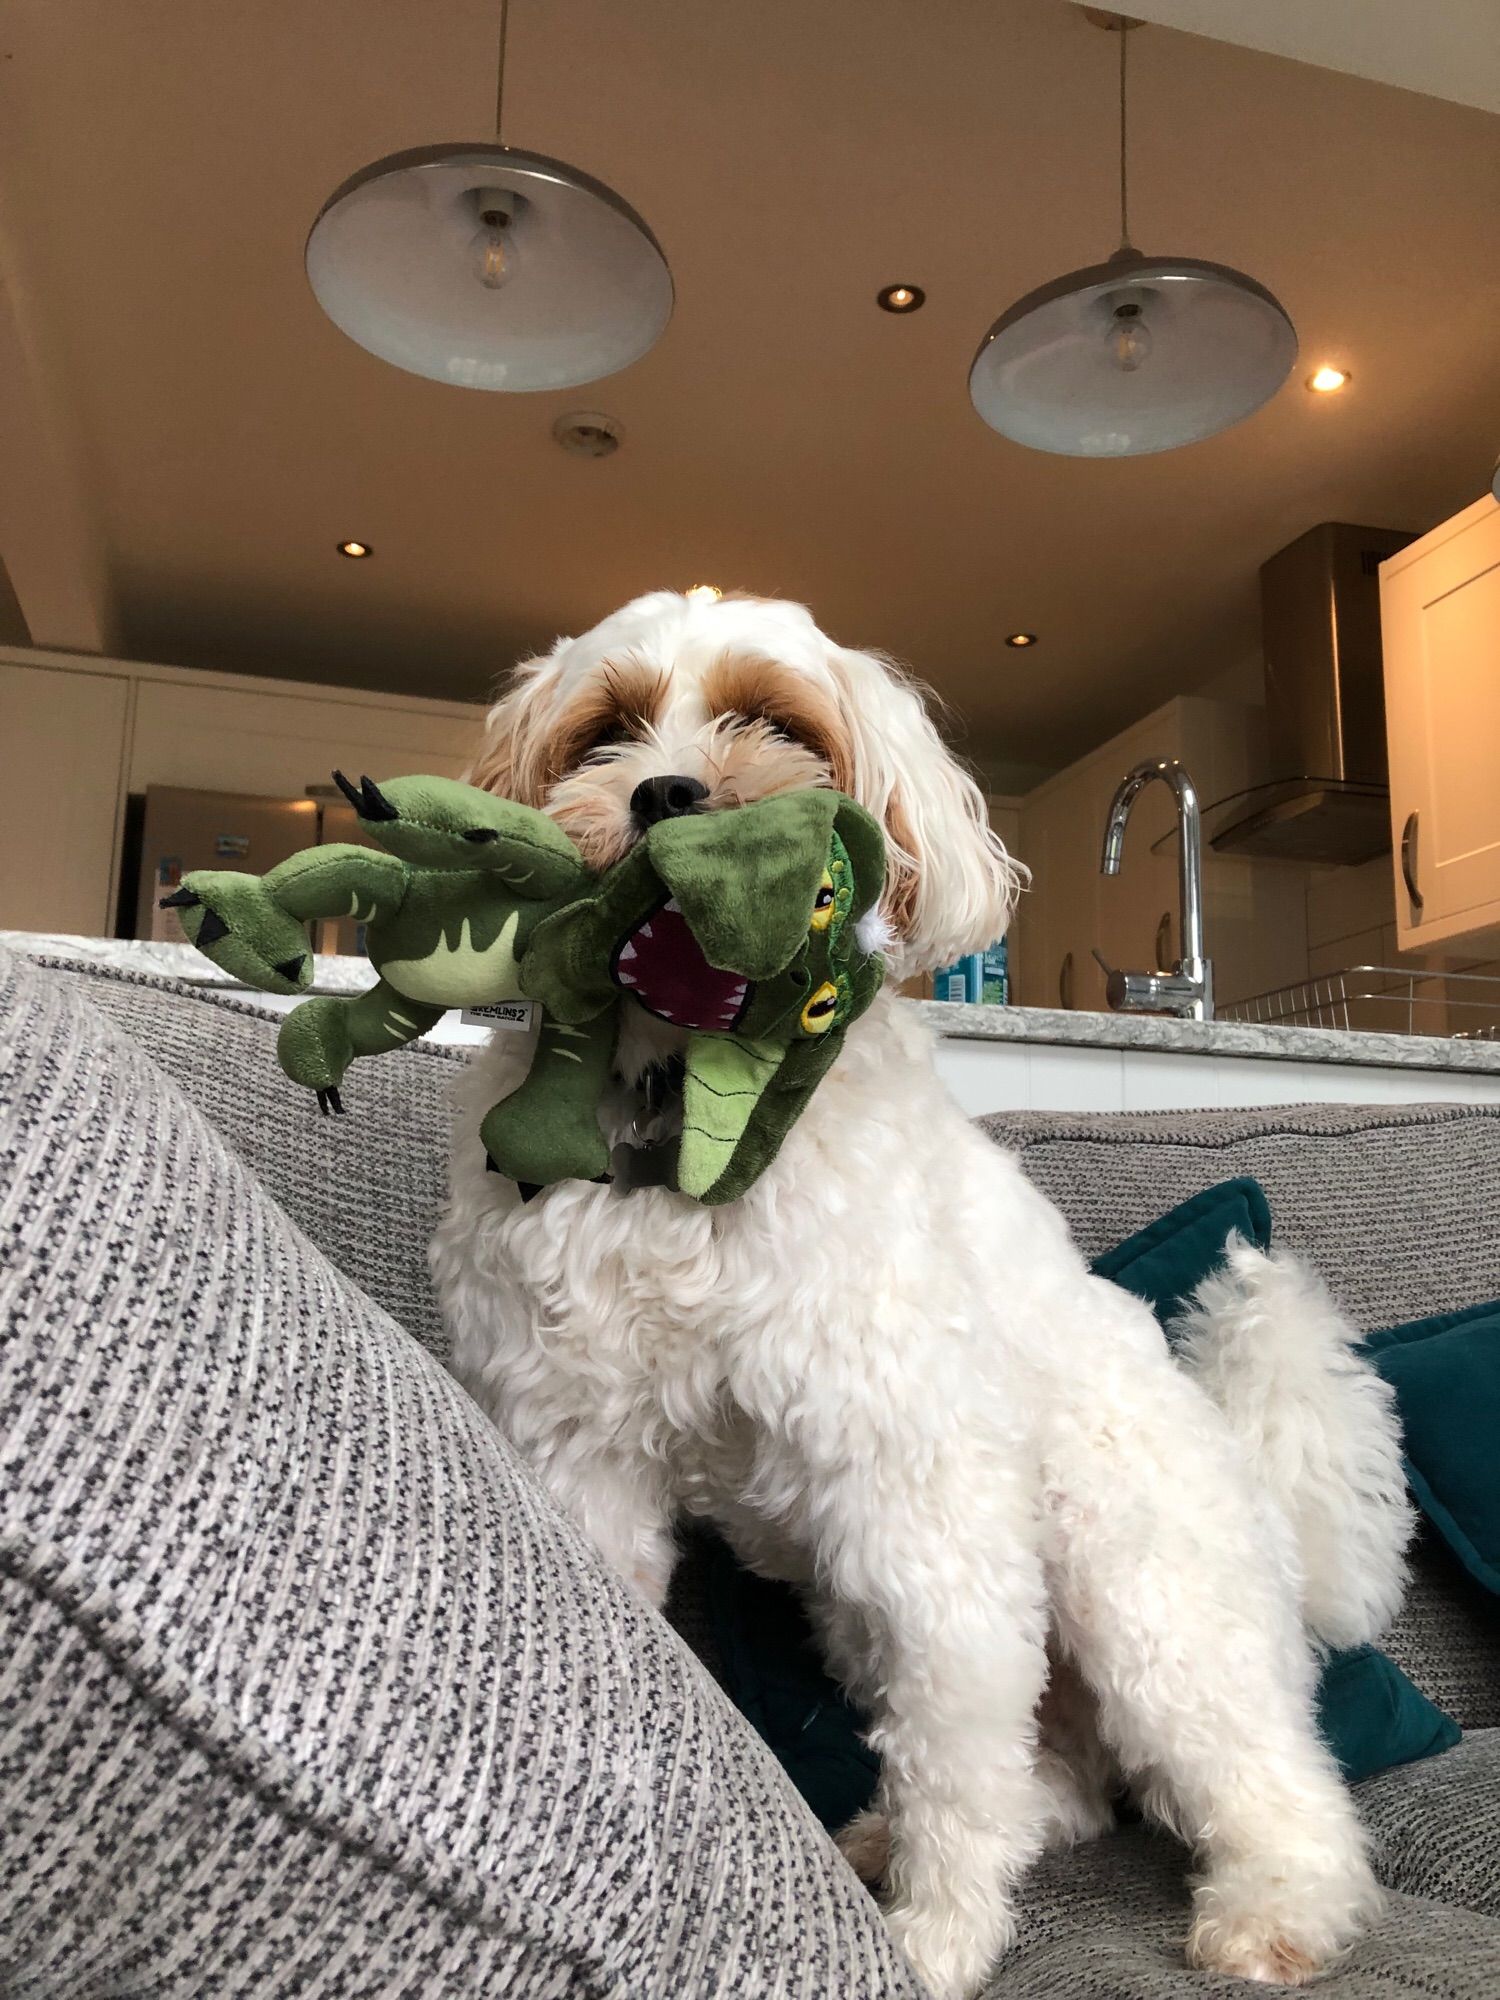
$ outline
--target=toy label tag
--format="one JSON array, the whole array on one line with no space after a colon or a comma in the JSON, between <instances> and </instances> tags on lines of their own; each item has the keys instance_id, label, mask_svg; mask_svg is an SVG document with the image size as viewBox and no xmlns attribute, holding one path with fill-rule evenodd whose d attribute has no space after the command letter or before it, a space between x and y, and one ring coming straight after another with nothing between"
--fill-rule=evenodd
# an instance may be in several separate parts
<instances>
[{"instance_id":1,"label":"toy label tag","mask_svg":"<svg viewBox=\"0 0 1500 2000\"><path fill-rule=\"evenodd\" d=\"M461 1018L464 1024L525 1031L530 1029L533 1020L534 1002L525 999L469 1007L462 1011Z\"/></svg>"}]
</instances>

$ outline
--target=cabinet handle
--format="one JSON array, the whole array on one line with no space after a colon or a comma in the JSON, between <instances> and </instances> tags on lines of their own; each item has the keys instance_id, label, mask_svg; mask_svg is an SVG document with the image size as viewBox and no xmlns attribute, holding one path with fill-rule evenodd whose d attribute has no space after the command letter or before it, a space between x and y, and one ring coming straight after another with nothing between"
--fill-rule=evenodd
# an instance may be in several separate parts
<instances>
[{"instance_id":1,"label":"cabinet handle","mask_svg":"<svg viewBox=\"0 0 1500 2000\"><path fill-rule=\"evenodd\" d=\"M1155 964L1158 971L1168 973L1173 969L1170 957L1171 951L1171 911L1165 911L1162 916L1157 927L1155 938Z\"/></svg>"},{"instance_id":2,"label":"cabinet handle","mask_svg":"<svg viewBox=\"0 0 1500 2000\"><path fill-rule=\"evenodd\" d=\"M1060 1007L1065 1010L1071 1010L1073 1006L1073 955L1070 950L1064 957L1060 965L1058 981L1058 995Z\"/></svg>"},{"instance_id":3,"label":"cabinet handle","mask_svg":"<svg viewBox=\"0 0 1500 2000\"><path fill-rule=\"evenodd\" d=\"M1419 919L1424 907L1424 897L1418 886L1416 878L1416 844L1419 816L1415 809L1407 816L1401 837L1400 854L1402 876L1414 915Z\"/></svg>"}]
</instances>

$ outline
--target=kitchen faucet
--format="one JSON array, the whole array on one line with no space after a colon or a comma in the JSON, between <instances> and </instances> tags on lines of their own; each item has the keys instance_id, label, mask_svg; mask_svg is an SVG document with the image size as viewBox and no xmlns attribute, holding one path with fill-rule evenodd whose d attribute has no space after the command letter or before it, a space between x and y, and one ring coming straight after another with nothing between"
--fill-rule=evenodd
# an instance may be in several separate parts
<instances>
[{"instance_id":1,"label":"kitchen faucet","mask_svg":"<svg viewBox=\"0 0 1500 2000\"><path fill-rule=\"evenodd\" d=\"M1213 1019L1213 976L1211 963L1204 954L1201 825L1198 796L1189 774L1176 759L1157 759L1140 762L1120 782L1108 811L1100 868L1105 876L1119 875L1125 829L1135 799L1151 781L1159 779L1173 790L1177 806L1179 845L1180 917L1181 957L1172 973L1127 971L1110 968L1096 949L1095 955L1107 973L1107 1001L1112 1010L1128 1012L1162 1012L1202 1021Z\"/></svg>"}]
</instances>

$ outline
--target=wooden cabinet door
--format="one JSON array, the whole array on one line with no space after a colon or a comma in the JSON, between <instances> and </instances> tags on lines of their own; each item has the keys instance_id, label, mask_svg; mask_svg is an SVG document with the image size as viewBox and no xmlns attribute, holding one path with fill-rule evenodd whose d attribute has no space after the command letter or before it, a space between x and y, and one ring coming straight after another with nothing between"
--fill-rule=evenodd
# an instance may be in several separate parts
<instances>
[{"instance_id":1,"label":"wooden cabinet door","mask_svg":"<svg viewBox=\"0 0 1500 2000\"><path fill-rule=\"evenodd\" d=\"M130 691L125 677L0 663L0 928L94 936L114 934L115 864Z\"/></svg>"},{"instance_id":2,"label":"wooden cabinet door","mask_svg":"<svg viewBox=\"0 0 1500 2000\"><path fill-rule=\"evenodd\" d=\"M1402 551L1381 566L1382 617L1399 946L1405 951L1460 937L1484 944L1500 930L1500 504L1488 497Z\"/></svg>"}]
</instances>

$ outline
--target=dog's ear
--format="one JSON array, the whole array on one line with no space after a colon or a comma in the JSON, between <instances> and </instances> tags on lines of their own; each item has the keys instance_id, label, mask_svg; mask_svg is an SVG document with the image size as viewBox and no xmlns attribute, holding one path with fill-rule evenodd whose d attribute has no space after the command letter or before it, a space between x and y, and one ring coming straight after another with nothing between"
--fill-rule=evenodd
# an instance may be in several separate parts
<instances>
[{"instance_id":1,"label":"dog's ear","mask_svg":"<svg viewBox=\"0 0 1500 2000\"><path fill-rule=\"evenodd\" d=\"M467 782L483 790L538 809L542 807L547 784L546 738L550 722L549 682L556 678L555 661L549 657L523 663L486 715L482 741L464 777Z\"/></svg>"},{"instance_id":2,"label":"dog's ear","mask_svg":"<svg viewBox=\"0 0 1500 2000\"><path fill-rule=\"evenodd\" d=\"M893 969L902 977L937 968L966 953L979 950L1004 935L1028 872L1010 857L991 827L985 795L941 739L920 690L894 664L872 654L831 647L831 664L853 746L853 797L884 826L887 850L884 916L896 940Z\"/></svg>"}]
</instances>

